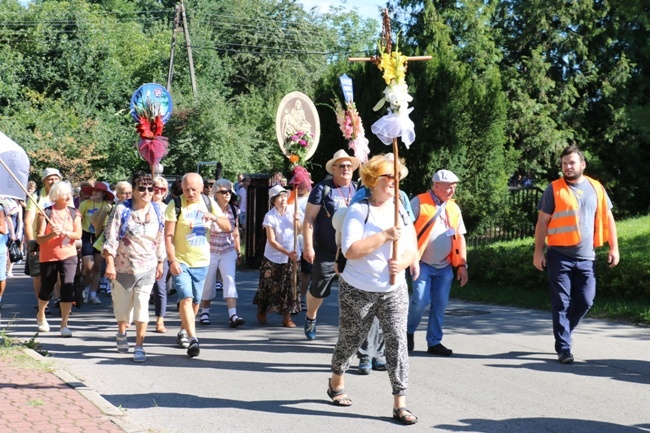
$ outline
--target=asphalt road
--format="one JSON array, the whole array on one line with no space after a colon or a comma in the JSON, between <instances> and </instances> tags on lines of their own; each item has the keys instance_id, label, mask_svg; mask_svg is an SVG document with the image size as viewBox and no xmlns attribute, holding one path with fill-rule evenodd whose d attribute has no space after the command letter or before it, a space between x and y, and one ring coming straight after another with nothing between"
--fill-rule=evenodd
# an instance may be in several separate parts
<instances>
[{"instance_id":1,"label":"asphalt road","mask_svg":"<svg viewBox=\"0 0 650 433\"><path fill-rule=\"evenodd\" d=\"M116 326L108 297L101 295L102 305L86 305L74 311L69 324L74 334L70 339L59 338L57 313L49 320L53 330L36 338L61 367L111 403L128 423L127 431L160 432L383 432L406 428L413 432L548 433L630 433L650 430L650 329L617 323L585 319L576 332L574 346L575 364L559 365L553 347L550 313L452 301L447 312L444 344L455 351L451 358L432 357L426 353L424 320L416 337L416 349L410 357L410 383L407 406L420 418L418 424L405 428L391 419L392 397L387 372L375 372L363 377L350 370L345 383L354 406L345 408L331 406L326 391L330 360L337 335L338 311L336 290L325 303L318 316L318 339L308 342L303 334L304 312L294 316L298 329L283 329L280 316L270 316L266 326L256 323L253 301L258 278L257 272L238 272L239 312L248 322L241 328L229 329L224 301L213 302L211 326L197 325L202 354L193 360L174 344L179 321L175 300L170 302L166 323L170 333L154 334L152 321L145 345L149 359L142 366L132 363L132 354L119 354L115 348ZM37 332L34 309L35 301L29 277L10 277L1 310L0 327L16 338L29 339Z\"/></svg>"}]
</instances>

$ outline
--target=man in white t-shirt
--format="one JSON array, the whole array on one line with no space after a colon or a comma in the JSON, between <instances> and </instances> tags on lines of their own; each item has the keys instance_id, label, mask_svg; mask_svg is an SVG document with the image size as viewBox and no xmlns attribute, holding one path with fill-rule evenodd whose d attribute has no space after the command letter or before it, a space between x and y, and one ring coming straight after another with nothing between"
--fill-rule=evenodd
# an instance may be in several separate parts
<instances>
[{"instance_id":1,"label":"man in white t-shirt","mask_svg":"<svg viewBox=\"0 0 650 433\"><path fill-rule=\"evenodd\" d=\"M440 356L451 356L453 352L441 344L443 333L442 328L452 282L454 277L453 268L457 268L457 278L463 287L468 280L465 237L466 230L459 207L452 198L459 180L455 174L448 170L439 170L434 175L432 189L413 198L411 206L416 219L415 223L420 261L420 273L418 278L413 281L413 293L410 301L407 328L408 350L414 350L414 334L422 318L425 308L430 304L426 338L428 347L427 353Z\"/></svg>"}]
</instances>

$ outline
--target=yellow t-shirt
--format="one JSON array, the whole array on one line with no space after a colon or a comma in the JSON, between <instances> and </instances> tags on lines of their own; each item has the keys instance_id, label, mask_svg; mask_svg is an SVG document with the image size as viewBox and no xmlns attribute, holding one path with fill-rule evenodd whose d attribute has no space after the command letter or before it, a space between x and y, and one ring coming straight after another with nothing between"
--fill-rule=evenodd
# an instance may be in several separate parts
<instances>
[{"instance_id":1,"label":"yellow t-shirt","mask_svg":"<svg viewBox=\"0 0 650 433\"><path fill-rule=\"evenodd\" d=\"M210 246L209 242L210 234L210 223L203 220L204 213L209 211L202 196L196 203L188 204L185 199L184 195L181 195L181 209L177 220L176 215L176 207L173 199L167 206L165 213L165 221L175 221L176 225L173 240L173 244L175 248L175 256L178 261L190 267L201 267L208 266L210 262ZM214 214L219 217L224 215L215 201L210 197L211 206Z\"/></svg>"},{"instance_id":2,"label":"yellow t-shirt","mask_svg":"<svg viewBox=\"0 0 650 433\"><path fill-rule=\"evenodd\" d=\"M91 199L87 199L82 202L79 206L79 211L81 215L82 221L82 230L91 233L95 233L95 229L91 223L92 216L95 212L99 212L104 207L108 214L110 211L111 205L108 201L103 201L99 203L95 202Z\"/></svg>"},{"instance_id":3,"label":"yellow t-shirt","mask_svg":"<svg viewBox=\"0 0 650 433\"><path fill-rule=\"evenodd\" d=\"M45 188L38 189L38 194L31 194L37 201L41 209L42 209L52 204L49 199L49 195L45 192ZM29 212L30 211L34 212L35 216L33 224L33 228L34 236L36 236L37 225L38 217L39 212L34 201L27 197L27 202L25 212Z\"/></svg>"}]
</instances>

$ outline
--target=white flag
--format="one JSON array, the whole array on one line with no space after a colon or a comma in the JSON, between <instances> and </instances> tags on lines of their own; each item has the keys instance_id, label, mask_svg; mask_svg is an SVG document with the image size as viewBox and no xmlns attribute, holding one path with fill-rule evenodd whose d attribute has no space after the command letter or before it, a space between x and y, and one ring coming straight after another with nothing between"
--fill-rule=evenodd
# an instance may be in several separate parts
<instances>
[{"instance_id":1,"label":"white flag","mask_svg":"<svg viewBox=\"0 0 650 433\"><path fill-rule=\"evenodd\" d=\"M26 196L25 191L20 187L19 182L26 190L30 166L28 157L24 149L0 131L0 159L3 163L0 163L0 195L25 200ZM9 169L14 174L15 178L9 173Z\"/></svg>"}]
</instances>

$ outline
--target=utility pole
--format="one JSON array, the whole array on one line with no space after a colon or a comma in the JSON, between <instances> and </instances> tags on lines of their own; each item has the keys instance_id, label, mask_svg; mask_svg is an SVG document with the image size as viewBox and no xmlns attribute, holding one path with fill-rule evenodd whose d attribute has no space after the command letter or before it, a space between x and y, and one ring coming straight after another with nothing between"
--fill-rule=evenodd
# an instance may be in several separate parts
<instances>
[{"instance_id":1,"label":"utility pole","mask_svg":"<svg viewBox=\"0 0 650 433\"><path fill-rule=\"evenodd\" d=\"M180 4L176 5L174 24L174 29L172 35L170 54L170 61L167 82L167 90L171 92L171 85L173 74L173 65L175 52L176 38L176 33L179 32L181 27L183 28L186 47L188 55L188 60L190 72L191 83L194 97L196 97L197 91L196 81L191 47L191 43L183 0L180 0Z\"/></svg>"},{"instance_id":2,"label":"utility pole","mask_svg":"<svg viewBox=\"0 0 650 433\"><path fill-rule=\"evenodd\" d=\"M190 75L192 87L194 97L196 97L197 91L192 54L189 30L187 26L187 22L184 4L182 0L181 1L181 8L183 23L183 27L185 36L185 40L187 49L190 72Z\"/></svg>"},{"instance_id":3,"label":"utility pole","mask_svg":"<svg viewBox=\"0 0 650 433\"><path fill-rule=\"evenodd\" d=\"M181 10L180 5L176 5L175 12L174 24L174 28L172 33L172 37L170 53L169 69L168 71L167 84L166 88L168 92L171 92L171 85L173 74L173 65L175 52L176 40L176 36L177 32L181 31Z\"/></svg>"}]
</instances>

